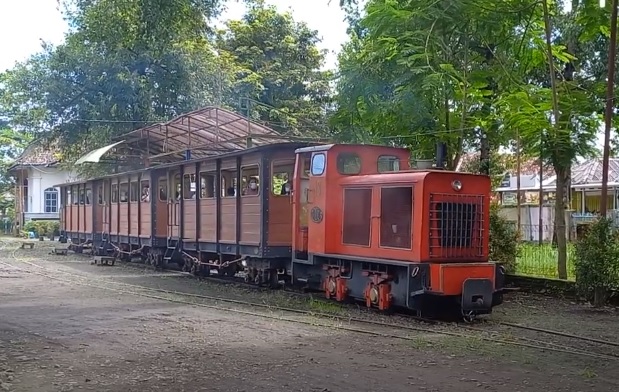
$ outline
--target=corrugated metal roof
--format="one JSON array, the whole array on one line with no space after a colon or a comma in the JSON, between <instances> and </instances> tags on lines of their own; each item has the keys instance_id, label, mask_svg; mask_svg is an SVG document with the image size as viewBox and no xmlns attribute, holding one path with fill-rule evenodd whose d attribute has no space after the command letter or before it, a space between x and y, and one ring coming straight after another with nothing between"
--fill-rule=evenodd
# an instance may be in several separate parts
<instances>
[{"instance_id":1,"label":"corrugated metal roof","mask_svg":"<svg viewBox=\"0 0 619 392\"><path fill-rule=\"evenodd\" d=\"M126 144L132 151L147 151L151 159L162 161L174 161L185 158L185 150L191 150L191 158L206 157L268 144L291 141L312 140L316 142L316 138L290 137L284 136L272 129L229 110L217 107L207 107L182 115L166 122L145 127L125 134L120 137L127 140Z\"/></svg>"}]
</instances>

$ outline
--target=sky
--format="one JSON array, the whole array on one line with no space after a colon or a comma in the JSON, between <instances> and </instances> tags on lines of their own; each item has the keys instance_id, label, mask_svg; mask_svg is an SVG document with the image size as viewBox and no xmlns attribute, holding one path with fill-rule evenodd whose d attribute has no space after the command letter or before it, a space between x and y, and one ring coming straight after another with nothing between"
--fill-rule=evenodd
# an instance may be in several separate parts
<instances>
[{"instance_id":1,"label":"sky","mask_svg":"<svg viewBox=\"0 0 619 392\"><path fill-rule=\"evenodd\" d=\"M31 55L40 51L42 40L56 45L61 43L68 28L58 8L58 0L0 0L0 14L3 18L0 24L0 72L13 67L15 62L25 60ZM347 25L344 19L345 13L340 9L338 0L266 0L267 4L274 5L281 11L290 11L296 20L306 22L310 28L317 30L319 35L322 39L321 48L329 51L326 61L325 67L329 69L335 69L337 62L337 53L342 45L347 39L346 31ZM244 6L242 2L233 0L228 0L227 9L220 18L221 20L240 19L244 13Z\"/></svg>"}]
</instances>

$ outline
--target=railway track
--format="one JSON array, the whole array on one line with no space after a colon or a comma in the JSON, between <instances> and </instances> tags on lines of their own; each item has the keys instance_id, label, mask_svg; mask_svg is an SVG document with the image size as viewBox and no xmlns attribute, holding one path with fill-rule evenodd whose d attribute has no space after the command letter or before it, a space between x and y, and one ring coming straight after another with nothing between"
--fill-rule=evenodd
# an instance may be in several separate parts
<instances>
[{"instance_id":1,"label":"railway track","mask_svg":"<svg viewBox=\"0 0 619 392\"><path fill-rule=\"evenodd\" d=\"M409 316L397 315L396 319L406 323L386 322L356 317L343 316L338 314L286 307L263 303L258 303L235 299L149 287L101 278L94 278L77 273L49 268L17 255L18 248L10 252L11 259L30 268L24 268L0 260L0 264L19 272L41 276L52 280L106 290L112 292L200 307L289 322L304 324L369 335L417 342L420 334L448 336L465 339L473 339L498 344L516 346L545 351L565 353L583 357L589 357L607 360L619 360L619 354L607 350L619 347L619 343L556 331L506 322L488 321L481 327L466 325L457 325ZM495 328L526 331L559 339L568 339L568 343L562 343L524 336L519 336ZM0 240L0 250L6 250L11 242ZM605 348L607 352L591 351L593 346L599 349ZM226 279L217 279L229 283L233 282ZM188 276L180 271L178 276ZM241 307L221 306L224 304ZM587 347L575 347L576 344Z\"/></svg>"}]
</instances>

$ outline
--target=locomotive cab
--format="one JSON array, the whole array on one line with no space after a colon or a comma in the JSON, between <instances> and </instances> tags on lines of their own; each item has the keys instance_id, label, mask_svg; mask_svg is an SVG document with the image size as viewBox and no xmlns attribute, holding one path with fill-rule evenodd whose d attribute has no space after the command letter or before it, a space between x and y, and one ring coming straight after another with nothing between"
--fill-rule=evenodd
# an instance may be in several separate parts
<instances>
[{"instance_id":1,"label":"locomotive cab","mask_svg":"<svg viewBox=\"0 0 619 392\"><path fill-rule=\"evenodd\" d=\"M294 189L299 189L293 196L293 280L321 288L327 297L342 301L353 299L365 301L368 306L386 310L396 307L405 307L421 312L440 313L454 307L467 317L491 312L492 306L501 303L502 269L488 260L488 225L491 180L486 176L437 170L408 170L408 150L385 147L336 145L298 149Z\"/></svg>"}]
</instances>

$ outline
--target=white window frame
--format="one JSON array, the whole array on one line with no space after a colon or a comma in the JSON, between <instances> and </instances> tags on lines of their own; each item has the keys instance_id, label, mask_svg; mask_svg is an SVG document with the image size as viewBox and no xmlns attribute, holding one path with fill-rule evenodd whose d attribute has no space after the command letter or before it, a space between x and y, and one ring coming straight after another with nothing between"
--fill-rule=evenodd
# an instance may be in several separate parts
<instances>
[{"instance_id":1,"label":"white window frame","mask_svg":"<svg viewBox=\"0 0 619 392\"><path fill-rule=\"evenodd\" d=\"M44 213L58 213L59 211L58 205L59 199L59 191L55 188L51 187L44 190L44 195L43 199L44 203L43 209ZM49 207L49 211L48 208L48 196L50 201ZM53 194L56 197L52 197Z\"/></svg>"}]
</instances>

